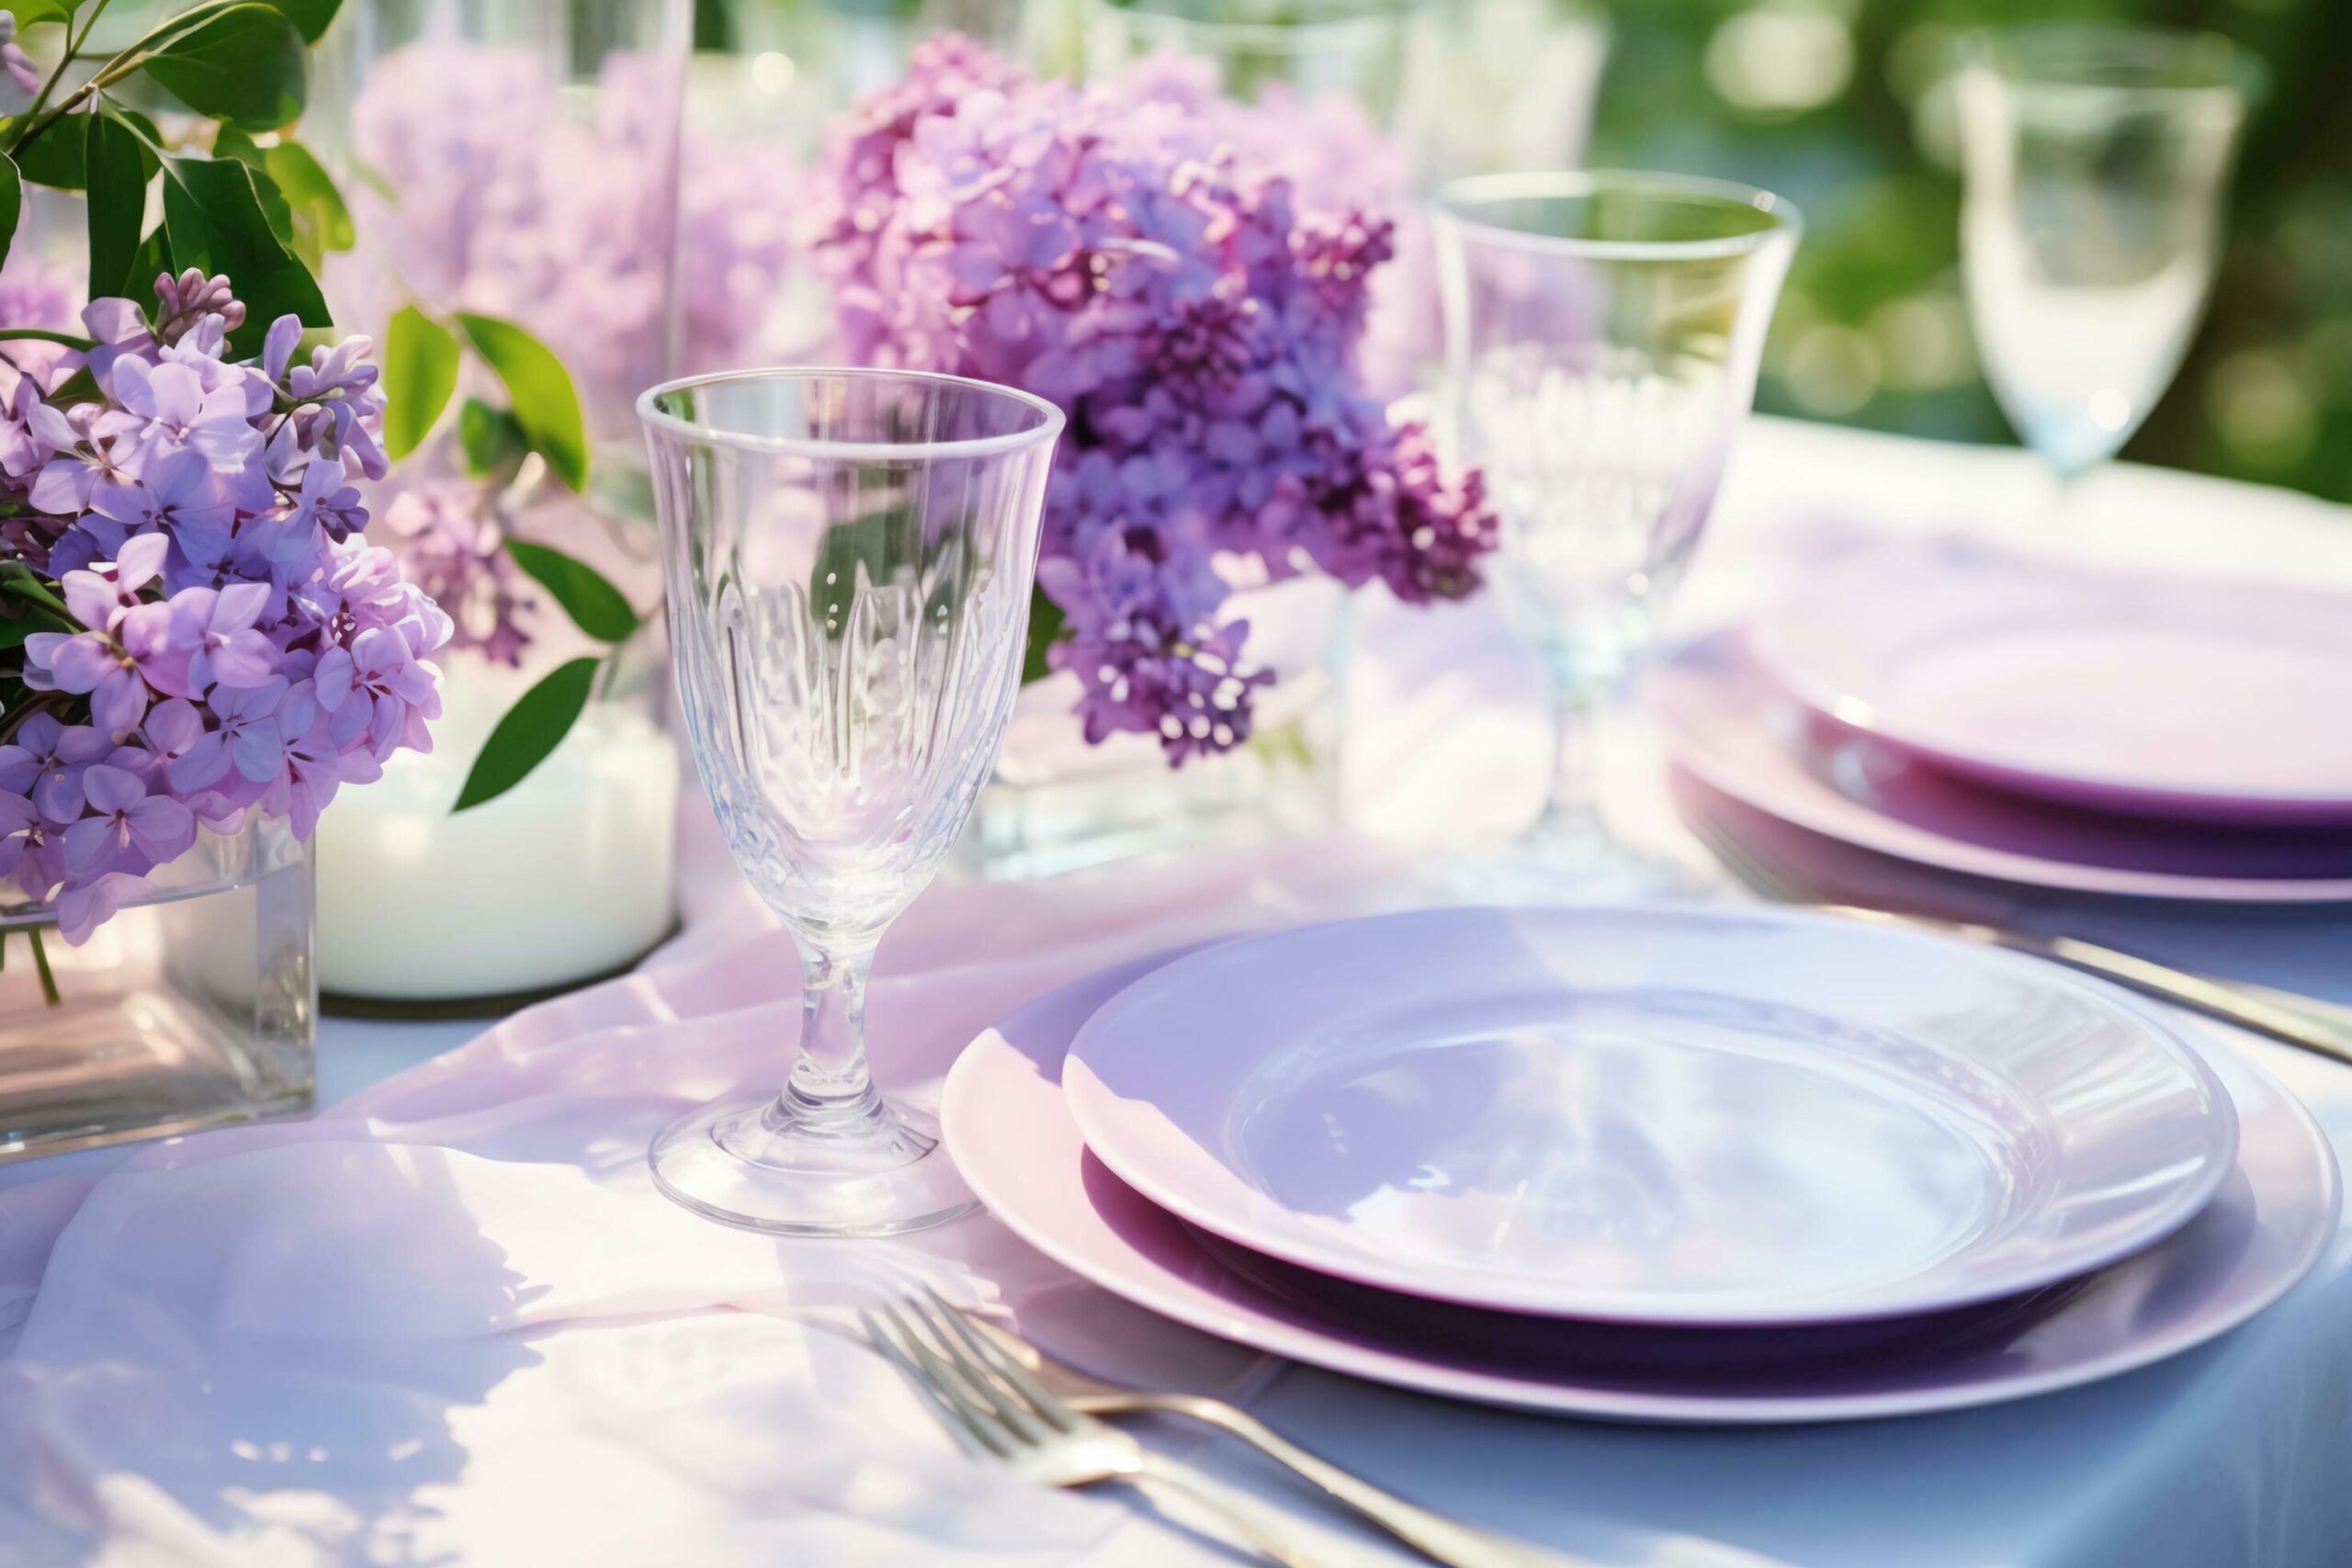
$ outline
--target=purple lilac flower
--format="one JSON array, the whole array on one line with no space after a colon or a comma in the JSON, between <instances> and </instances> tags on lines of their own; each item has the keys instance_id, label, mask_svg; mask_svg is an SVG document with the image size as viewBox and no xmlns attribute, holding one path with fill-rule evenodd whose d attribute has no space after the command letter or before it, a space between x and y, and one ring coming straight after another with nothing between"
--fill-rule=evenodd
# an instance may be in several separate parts
<instances>
[{"instance_id":1,"label":"purple lilac flower","mask_svg":"<svg viewBox=\"0 0 2352 1568\"><path fill-rule=\"evenodd\" d=\"M17 22L13 13L0 12L0 65L17 87L27 94L37 94L42 82L40 71L17 39Z\"/></svg>"},{"instance_id":2,"label":"purple lilac flower","mask_svg":"<svg viewBox=\"0 0 2352 1568\"><path fill-rule=\"evenodd\" d=\"M189 268L175 278L167 275L159 278L156 287L159 303L153 334L164 344L175 344L191 333L200 329L218 330L222 335L242 326L246 319L245 306L234 299L230 282L225 276L208 277L200 269Z\"/></svg>"},{"instance_id":3,"label":"purple lilac flower","mask_svg":"<svg viewBox=\"0 0 2352 1568\"><path fill-rule=\"evenodd\" d=\"M523 592L524 579L503 547L503 532L480 485L440 480L402 491L385 510L384 522L395 540L408 573L435 603L447 608L456 623L449 646L476 652L492 661L518 667L529 640L521 625L533 602Z\"/></svg>"},{"instance_id":4,"label":"purple lilac flower","mask_svg":"<svg viewBox=\"0 0 2352 1568\"><path fill-rule=\"evenodd\" d=\"M942 38L919 49L906 81L863 100L831 128L811 244L836 288L838 322L851 354L865 362L951 371L1023 387L1057 401L1070 416L1047 497L1040 586L1065 614L1065 634L1048 658L1081 682L1080 712L1091 739L1122 729L1159 736L1171 762L1243 743L1266 673L1247 665L1245 623L1219 620L1228 588L1213 563L1220 552L1252 558L1273 578L1314 567L1353 587L1377 580L1410 604L1473 592L1496 525L1475 477L1449 483L1419 426L1393 427L1359 369L1372 279L1392 254L1392 225L1350 203L1308 209L1283 170L1236 147L1229 116L1177 96L1115 85L1087 91L1029 78L964 39Z\"/></svg>"},{"instance_id":5,"label":"purple lilac flower","mask_svg":"<svg viewBox=\"0 0 2352 1568\"><path fill-rule=\"evenodd\" d=\"M83 315L96 347L84 357L100 395L62 408L52 401L66 382L0 366L0 496L17 526L0 529L0 558L40 572L74 629L41 628L22 639L20 677L28 695L0 748L0 867L30 898L52 900L67 940L80 941L205 830L235 832L255 808L288 818L304 836L342 784L371 781L393 750L428 747L440 700L431 656L448 641L451 623L387 553L357 538L368 520L354 481L382 462L373 428L383 406L363 339L293 362L299 322L274 322L259 363L226 359L227 335L244 317L226 281L192 273L158 278L155 330L129 300L97 300ZM317 679L325 671L336 702L321 704Z\"/></svg>"},{"instance_id":6,"label":"purple lilac flower","mask_svg":"<svg viewBox=\"0 0 2352 1568\"><path fill-rule=\"evenodd\" d=\"M107 388L141 436L131 449L137 459L187 453L201 457L218 472L235 472L260 451L265 435L254 423L242 382L209 389L204 375L194 366L169 362L153 365L132 355L118 359Z\"/></svg>"},{"instance_id":7,"label":"purple lilac flower","mask_svg":"<svg viewBox=\"0 0 2352 1568\"><path fill-rule=\"evenodd\" d=\"M66 829L63 847L69 874L92 880L109 872L130 871L133 875L172 861L192 845L196 832L196 820L187 806L166 795L151 795L147 784L134 772L106 764L93 764L85 773L85 786L88 813Z\"/></svg>"}]
</instances>

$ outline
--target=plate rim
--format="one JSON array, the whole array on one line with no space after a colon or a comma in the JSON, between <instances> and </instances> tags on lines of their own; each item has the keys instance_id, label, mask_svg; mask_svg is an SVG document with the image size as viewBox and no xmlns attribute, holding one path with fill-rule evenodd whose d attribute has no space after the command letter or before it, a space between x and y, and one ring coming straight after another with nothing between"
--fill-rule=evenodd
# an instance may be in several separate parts
<instances>
[{"instance_id":1,"label":"plate rim","mask_svg":"<svg viewBox=\"0 0 2352 1568\"><path fill-rule=\"evenodd\" d=\"M1440 906L1315 921L1241 936L1191 953L1138 976L1103 1002L1075 1032L1065 1059L1084 1069L1074 1090L1065 1066L1064 1097L1085 1145L1109 1171L1154 1204L1234 1244L1337 1278L1425 1299L1528 1314L1649 1326L1761 1328L1864 1323L1987 1303L2097 1270L2159 1242L2200 1214L2235 1168L2238 1132L2234 1104L2201 1053L2165 1020L2116 988L2026 954L1948 942L1926 931L1854 922L1824 913L1764 906L1644 900L1516 907ZM1735 919L1807 932L1840 932L1863 942L1891 942L2068 993L2132 1026L2144 1041L2185 1068L2206 1100L2206 1122L2219 1128L2219 1145L2209 1152L2204 1169L2161 1208L2098 1247L2086 1248L2057 1267L2019 1265L1962 1292L1919 1292L1916 1277L1875 1287L1880 1299L1868 1305L1791 1303L1765 1312L1598 1304L1533 1284L1487 1283L1448 1291L1442 1277L1387 1270L1358 1255L1286 1237L1277 1247L1135 1164L1131 1155L1102 1138L1102 1118L1089 1107L1110 1093L1082 1057L1088 1033L1112 1007L1148 984L1182 987L1187 970L1243 950L1311 932L1374 925L1471 915L1668 918L1710 923Z\"/></svg>"},{"instance_id":2,"label":"plate rim","mask_svg":"<svg viewBox=\"0 0 2352 1568\"><path fill-rule=\"evenodd\" d=\"M1846 689L1791 650L1790 625L1802 604L1827 602L1838 578L1833 575L1801 584L1764 604L1747 621L1747 649L1760 670L1812 713L1951 769L2018 793L2069 805L2090 795L2138 802L2146 812L2202 820L2225 819L2233 807L2301 820L2352 817L2352 785L2333 791L2268 790L2163 784L2106 773L2058 770L1996 749L1962 750L1885 720L1878 706L1859 692ZM2076 561L2052 560L2035 586L2069 591L2080 599L2098 596L2090 574ZM2317 617L2314 592L2294 586L2233 580L2215 585L2232 592L2258 593L2304 605ZM2187 586L2193 581L2140 572L2109 574L2113 582ZM1915 571L1925 553L1916 548L1895 553L1901 565ZM1861 557L1829 564L1827 573L1855 575ZM2010 569L2023 563L2005 558L1999 563ZM2352 615L2352 596L2345 596L2346 615Z\"/></svg>"},{"instance_id":3,"label":"plate rim","mask_svg":"<svg viewBox=\"0 0 2352 1568\"><path fill-rule=\"evenodd\" d=\"M1654 697L1660 681L1717 682L1745 677L1770 682L1754 660L1745 627L1728 627L1700 636L1663 653L1643 679L1645 712L1657 723L1668 760L1718 793L1788 825L1898 861L2015 886L2106 897L2179 902L2283 907L2352 903L2352 877L2297 878L2200 875L2193 873L2144 871L2057 860L1987 846L1886 816L1815 781L1814 795L1760 792L1740 770L1724 764L1688 719ZM1742 704L1736 721L1762 726L1768 705ZM1860 744L1889 745L1884 737L1858 731ZM1727 660L1729 669L1705 668Z\"/></svg>"},{"instance_id":4,"label":"plate rim","mask_svg":"<svg viewBox=\"0 0 2352 1568\"><path fill-rule=\"evenodd\" d=\"M1780 1394L1753 1396L1628 1391L1446 1368L1401 1348L1354 1347L1311 1327L1287 1325L1254 1312L1185 1301L1125 1275L1101 1273L1083 1251L1033 1220L1021 1202L1004 1202L989 1161L969 1157L974 1135L967 1129L999 1121L984 1105L989 1073L1035 1071L1036 1066L1005 1033L1021 1021L1052 1014L1114 976L1121 980L1099 999L1105 1001L1127 982L1213 943L1182 946L1096 971L1037 997L983 1031L960 1052L944 1084L940 1115L946 1149L990 1214L1029 1246L1074 1275L1144 1310L1234 1344L1393 1388L1544 1415L1647 1425L1788 1426L1917 1416L2000 1404L2098 1382L2154 1365L2220 1338L2267 1310L2311 1275L2340 1224L2344 1195L2332 1145L2310 1109L2273 1074L2243 1052L2222 1043L2233 1072L2245 1074L2301 1133L2296 1145L2321 1188L2307 1235L2276 1276L2215 1321L2033 1375L1860 1394ZM1119 1247L1136 1250L1114 1231Z\"/></svg>"}]
</instances>

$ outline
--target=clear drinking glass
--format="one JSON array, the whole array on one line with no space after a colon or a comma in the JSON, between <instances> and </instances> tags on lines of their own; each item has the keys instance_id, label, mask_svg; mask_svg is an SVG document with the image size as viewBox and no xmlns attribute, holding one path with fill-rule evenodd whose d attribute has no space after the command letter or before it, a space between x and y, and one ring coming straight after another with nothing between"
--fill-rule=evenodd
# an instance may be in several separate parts
<instances>
[{"instance_id":1,"label":"clear drinking glass","mask_svg":"<svg viewBox=\"0 0 2352 1568\"><path fill-rule=\"evenodd\" d=\"M1404 40L1409 13L1396 0L1085 0L1082 39L1089 79L1110 76L1133 61L1154 53L1180 53L1212 64L1219 91L1241 103L1260 103L1273 90L1307 105L1331 96L1358 104L1374 127L1388 127L1397 109L1405 71Z\"/></svg>"},{"instance_id":2,"label":"clear drinking glass","mask_svg":"<svg viewBox=\"0 0 2352 1568\"><path fill-rule=\"evenodd\" d=\"M2041 26L1979 38L1957 83L1964 181L1962 229L1962 274L1980 355L1993 390L2017 433L2066 483L2114 454L2138 428L2176 375L2209 296L2223 236L2227 197L2241 131L2262 75L2253 58L2220 36L2120 27Z\"/></svg>"},{"instance_id":3,"label":"clear drinking glass","mask_svg":"<svg viewBox=\"0 0 2352 1568\"><path fill-rule=\"evenodd\" d=\"M1732 436L1749 409L1766 329L1801 231L1799 214L1785 199L1736 185L1649 173L1584 172L1483 175L1442 186L1433 202L1447 347L1446 415L1460 460L1482 467L1502 525L1497 584L1513 621L1544 652L1556 685L1558 739L1548 805L1529 846L1548 869L1592 875L1641 869L1606 836L1596 807L1595 712L1655 629L1704 525Z\"/></svg>"},{"instance_id":4,"label":"clear drinking glass","mask_svg":"<svg viewBox=\"0 0 2352 1568\"><path fill-rule=\"evenodd\" d=\"M927 1113L879 1098L867 1068L863 1035L865 985L882 933L926 884L962 829L995 761L1020 680L1048 463L1064 418L1050 402L1010 389L941 375L876 370L775 369L701 377L654 387L641 397L664 547L674 656L690 742L723 830L741 870L791 931L803 959L803 1021L797 1058L780 1093L716 1103L666 1128L650 1151L656 1183L673 1199L714 1219L765 1232L826 1235L882 1235L941 1223L974 1206Z\"/></svg>"}]
</instances>

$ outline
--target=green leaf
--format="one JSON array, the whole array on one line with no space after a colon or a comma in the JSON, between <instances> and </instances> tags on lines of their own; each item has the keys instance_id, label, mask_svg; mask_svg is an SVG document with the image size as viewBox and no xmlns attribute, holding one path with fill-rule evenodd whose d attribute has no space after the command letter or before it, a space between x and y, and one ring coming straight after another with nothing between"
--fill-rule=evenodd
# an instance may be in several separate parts
<instances>
[{"instance_id":1,"label":"green leaf","mask_svg":"<svg viewBox=\"0 0 2352 1568\"><path fill-rule=\"evenodd\" d=\"M130 294L130 266L140 248L146 207L148 172L142 164L141 145L136 132L106 112L89 115L85 141L88 296L94 299Z\"/></svg>"},{"instance_id":2,"label":"green leaf","mask_svg":"<svg viewBox=\"0 0 2352 1568\"><path fill-rule=\"evenodd\" d=\"M469 475L479 479L490 478L518 459L530 449L527 438L513 414L469 397L461 404L458 421L459 438Z\"/></svg>"},{"instance_id":3,"label":"green leaf","mask_svg":"<svg viewBox=\"0 0 2352 1568\"><path fill-rule=\"evenodd\" d=\"M356 226L345 203L329 174L313 154L299 141L285 139L265 151L266 170L294 209L298 225L322 253L350 251L356 243Z\"/></svg>"},{"instance_id":4,"label":"green leaf","mask_svg":"<svg viewBox=\"0 0 2352 1568\"><path fill-rule=\"evenodd\" d=\"M13 156L23 179L39 186L65 190L82 190L85 185L84 129L72 116L65 116L50 125L32 140L14 149Z\"/></svg>"},{"instance_id":5,"label":"green leaf","mask_svg":"<svg viewBox=\"0 0 2352 1568\"><path fill-rule=\"evenodd\" d=\"M43 400L53 407L64 409L82 403L102 400L106 397L88 367L85 365L76 370L62 383L51 389Z\"/></svg>"},{"instance_id":6,"label":"green leaf","mask_svg":"<svg viewBox=\"0 0 2352 1568\"><path fill-rule=\"evenodd\" d=\"M143 65L147 74L192 110L252 130L274 130L300 117L307 90L304 35L281 9L254 0L241 1L209 12L158 44Z\"/></svg>"},{"instance_id":7,"label":"green leaf","mask_svg":"<svg viewBox=\"0 0 2352 1568\"><path fill-rule=\"evenodd\" d=\"M386 455L396 462L421 446L444 411L457 385L461 352L457 337L413 306L401 308L389 324L380 362L380 386L387 400L383 420L383 442Z\"/></svg>"},{"instance_id":8,"label":"green leaf","mask_svg":"<svg viewBox=\"0 0 2352 1568\"><path fill-rule=\"evenodd\" d=\"M269 0L270 4L292 21L307 43L316 43L324 33L339 10L340 0Z\"/></svg>"},{"instance_id":9,"label":"green leaf","mask_svg":"<svg viewBox=\"0 0 2352 1568\"><path fill-rule=\"evenodd\" d=\"M17 27L20 35L26 28L47 22L62 22L70 19L73 8L58 0L12 0L6 8L15 15Z\"/></svg>"},{"instance_id":10,"label":"green leaf","mask_svg":"<svg viewBox=\"0 0 2352 1568\"><path fill-rule=\"evenodd\" d=\"M146 292L145 287L170 267L168 239L164 225L159 222L141 241L129 265L126 282L128 297L136 298Z\"/></svg>"},{"instance_id":11,"label":"green leaf","mask_svg":"<svg viewBox=\"0 0 2352 1568\"><path fill-rule=\"evenodd\" d=\"M583 415L572 379L555 355L523 328L503 319L461 312L456 320L471 345L504 384L513 412L535 449L541 454L559 479L575 492L585 489L589 458Z\"/></svg>"},{"instance_id":12,"label":"green leaf","mask_svg":"<svg viewBox=\"0 0 2352 1568\"><path fill-rule=\"evenodd\" d=\"M583 633L598 640L616 645L625 641L639 627L640 620L625 597L608 580L577 558L548 547L510 538L504 547L518 567L549 592Z\"/></svg>"},{"instance_id":13,"label":"green leaf","mask_svg":"<svg viewBox=\"0 0 2352 1568\"><path fill-rule=\"evenodd\" d=\"M198 267L209 276L226 274L249 310L246 322L229 340L238 356L253 353L275 319L291 312L309 327L333 324L315 279L286 248L269 225L252 171L235 160L166 159L164 208L172 270Z\"/></svg>"},{"instance_id":14,"label":"green leaf","mask_svg":"<svg viewBox=\"0 0 2352 1568\"><path fill-rule=\"evenodd\" d=\"M1048 648L1062 636L1066 619L1064 612L1041 587L1033 585L1025 657L1022 675L1022 683L1026 684L1045 679L1053 672L1047 655Z\"/></svg>"},{"instance_id":15,"label":"green leaf","mask_svg":"<svg viewBox=\"0 0 2352 1568\"><path fill-rule=\"evenodd\" d=\"M12 245L22 210L22 181L17 165L4 155L0 155L0 259L5 259Z\"/></svg>"},{"instance_id":16,"label":"green leaf","mask_svg":"<svg viewBox=\"0 0 2352 1568\"><path fill-rule=\"evenodd\" d=\"M223 125L216 137L212 152L216 158L233 158L252 170L266 215L278 239L316 275L328 253L352 249L356 243L356 230L348 211L330 176L311 152L297 142L283 141L265 148L241 129Z\"/></svg>"},{"instance_id":17,"label":"green leaf","mask_svg":"<svg viewBox=\"0 0 2352 1568\"><path fill-rule=\"evenodd\" d=\"M498 722L470 770L452 813L460 812L501 795L526 778L563 739L584 708L602 660L583 656L561 665L526 693Z\"/></svg>"},{"instance_id":18,"label":"green leaf","mask_svg":"<svg viewBox=\"0 0 2352 1568\"><path fill-rule=\"evenodd\" d=\"M0 572L0 592L29 601L71 622L72 617L67 605L29 567L21 562L9 562Z\"/></svg>"}]
</instances>

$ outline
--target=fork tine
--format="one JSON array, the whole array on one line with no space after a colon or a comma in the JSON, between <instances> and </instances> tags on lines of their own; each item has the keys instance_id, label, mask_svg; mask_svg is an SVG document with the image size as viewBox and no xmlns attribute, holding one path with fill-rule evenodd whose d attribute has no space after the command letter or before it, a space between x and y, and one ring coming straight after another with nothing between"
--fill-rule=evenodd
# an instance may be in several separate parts
<instances>
[{"instance_id":1,"label":"fork tine","mask_svg":"<svg viewBox=\"0 0 2352 1568\"><path fill-rule=\"evenodd\" d=\"M920 1300L909 1298L888 1309L923 1325L944 1362L968 1393L985 1401L1022 1440L1034 1445L1046 1442L1057 1434L1055 1427L1040 1419L1040 1415L969 1351L947 1325L936 1321Z\"/></svg>"},{"instance_id":2,"label":"fork tine","mask_svg":"<svg viewBox=\"0 0 2352 1568\"><path fill-rule=\"evenodd\" d=\"M1086 1419L1061 1399L1050 1393L1030 1371L985 1334L979 1333L961 1311L926 1285L930 1318L958 1337L976 1358L1016 1394L1056 1427L1067 1432L1079 1429Z\"/></svg>"},{"instance_id":3,"label":"fork tine","mask_svg":"<svg viewBox=\"0 0 2352 1568\"><path fill-rule=\"evenodd\" d=\"M869 1343L901 1371L916 1388L967 1456L976 1460L1010 1460L1013 1448L957 1393L934 1380L871 1312L861 1310L859 1315Z\"/></svg>"},{"instance_id":4,"label":"fork tine","mask_svg":"<svg viewBox=\"0 0 2352 1568\"><path fill-rule=\"evenodd\" d=\"M881 1311L898 1327L901 1339L910 1345L934 1382L960 1396L968 1407L984 1410L1001 1433L1015 1444L1037 1445L1056 1435L1029 1408L1007 1393L936 1325L929 1323L910 1298L885 1304Z\"/></svg>"}]
</instances>

